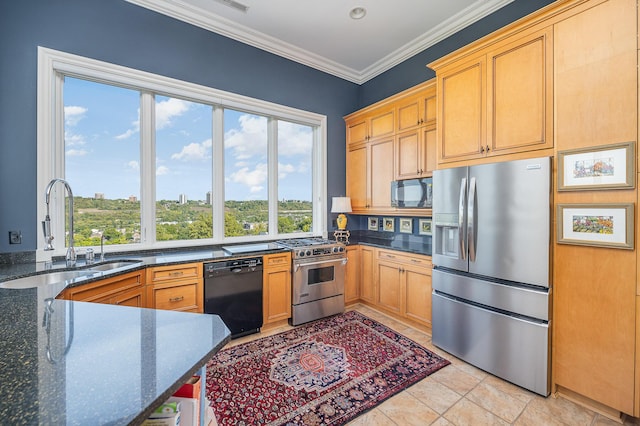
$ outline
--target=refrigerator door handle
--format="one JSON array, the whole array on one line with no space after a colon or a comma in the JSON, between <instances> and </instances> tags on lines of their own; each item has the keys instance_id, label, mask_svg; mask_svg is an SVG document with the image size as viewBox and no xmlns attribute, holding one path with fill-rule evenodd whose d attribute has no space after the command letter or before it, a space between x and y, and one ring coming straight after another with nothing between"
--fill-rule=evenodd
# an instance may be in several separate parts
<instances>
[{"instance_id":1,"label":"refrigerator door handle","mask_svg":"<svg viewBox=\"0 0 640 426\"><path fill-rule=\"evenodd\" d=\"M476 236L477 232L476 215L475 216L476 208L476 178L471 176L469 184L469 196L467 212L468 217L467 226L467 233L469 252L469 261L475 261L476 257Z\"/></svg>"},{"instance_id":2,"label":"refrigerator door handle","mask_svg":"<svg viewBox=\"0 0 640 426\"><path fill-rule=\"evenodd\" d=\"M465 225L465 217L467 210L467 199L466 195L467 183L467 178L462 178L461 180L459 201L458 216L458 234L460 253L460 259L466 260L467 256L466 240L465 237L466 231L464 227Z\"/></svg>"}]
</instances>

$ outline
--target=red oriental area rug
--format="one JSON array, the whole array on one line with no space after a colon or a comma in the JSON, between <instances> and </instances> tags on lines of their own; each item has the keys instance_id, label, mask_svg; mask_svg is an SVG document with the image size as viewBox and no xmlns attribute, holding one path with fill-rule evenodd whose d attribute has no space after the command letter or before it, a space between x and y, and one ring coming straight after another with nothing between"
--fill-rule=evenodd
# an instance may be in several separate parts
<instances>
[{"instance_id":1,"label":"red oriental area rug","mask_svg":"<svg viewBox=\"0 0 640 426\"><path fill-rule=\"evenodd\" d=\"M207 394L220 425L337 425L344 424L388 398L450 363L449 362L389 328L355 311L316 321L276 335L263 338L220 351L207 365Z\"/></svg>"}]
</instances>

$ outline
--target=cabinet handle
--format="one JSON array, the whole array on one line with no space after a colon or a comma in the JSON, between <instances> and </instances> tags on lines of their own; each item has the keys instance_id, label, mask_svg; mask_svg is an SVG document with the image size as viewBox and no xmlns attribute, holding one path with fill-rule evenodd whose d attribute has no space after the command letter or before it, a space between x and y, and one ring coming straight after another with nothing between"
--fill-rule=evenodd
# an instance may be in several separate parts
<instances>
[{"instance_id":1,"label":"cabinet handle","mask_svg":"<svg viewBox=\"0 0 640 426\"><path fill-rule=\"evenodd\" d=\"M489 145L487 145L486 148L487 154L490 150Z\"/></svg>"},{"instance_id":2,"label":"cabinet handle","mask_svg":"<svg viewBox=\"0 0 640 426\"><path fill-rule=\"evenodd\" d=\"M179 302L183 300L184 300L184 296L180 296L178 297L170 298L169 301L172 302Z\"/></svg>"},{"instance_id":3,"label":"cabinet handle","mask_svg":"<svg viewBox=\"0 0 640 426\"><path fill-rule=\"evenodd\" d=\"M484 153L484 148L485 147L481 146L480 151L482 153Z\"/></svg>"},{"instance_id":4,"label":"cabinet handle","mask_svg":"<svg viewBox=\"0 0 640 426\"><path fill-rule=\"evenodd\" d=\"M411 262L418 263L422 263L422 261L418 259L411 259Z\"/></svg>"},{"instance_id":5,"label":"cabinet handle","mask_svg":"<svg viewBox=\"0 0 640 426\"><path fill-rule=\"evenodd\" d=\"M182 271L173 271L175 272L170 272L169 275L173 277L176 277L181 276L185 273Z\"/></svg>"},{"instance_id":6,"label":"cabinet handle","mask_svg":"<svg viewBox=\"0 0 640 426\"><path fill-rule=\"evenodd\" d=\"M395 259L396 257L397 256L386 254L385 253L385 257Z\"/></svg>"}]
</instances>

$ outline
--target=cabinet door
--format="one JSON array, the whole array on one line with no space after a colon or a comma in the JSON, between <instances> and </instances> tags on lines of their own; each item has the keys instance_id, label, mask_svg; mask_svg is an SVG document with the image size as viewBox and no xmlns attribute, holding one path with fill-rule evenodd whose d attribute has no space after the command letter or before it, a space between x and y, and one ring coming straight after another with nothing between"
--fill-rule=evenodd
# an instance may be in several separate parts
<instances>
[{"instance_id":1,"label":"cabinet door","mask_svg":"<svg viewBox=\"0 0 640 426\"><path fill-rule=\"evenodd\" d=\"M482 55L453 68L444 70L438 78L438 102L440 114L438 121L438 128L440 145L439 162L446 162L483 157L485 153L486 145L485 141L486 135L486 83L485 75L486 71L485 56Z\"/></svg>"},{"instance_id":2,"label":"cabinet door","mask_svg":"<svg viewBox=\"0 0 640 426\"><path fill-rule=\"evenodd\" d=\"M367 190L367 165L368 145L360 145L347 151L346 160L346 194L351 198L352 208L353 212L364 211L368 207Z\"/></svg>"},{"instance_id":3,"label":"cabinet door","mask_svg":"<svg viewBox=\"0 0 640 426\"><path fill-rule=\"evenodd\" d=\"M347 146L354 144L361 143L366 141L368 137L368 132L367 121L366 116L362 116L354 117L346 122L346 136Z\"/></svg>"},{"instance_id":4,"label":"cabinet door","mask_svg":"<svg viewBox=\"0 0 640 426\"><path fill-rule=\"evenodd\" d=\"M186 311L197 312L203 312L203 278L198 279L184 280L178 280L174 282L165 282L148 286L147 301L151 308L166 310Z\"/></svg>"},{"instance_id":5,"label":"cabinet door","mask_svg":"<svg viewBox=\"0 0 640 426\"><path fill-rule=\"evenodd\" d=\"M420 170L422 165L421 156L422 131L419 128L413 131L406 132L396 136L396 151L395 155L396 159L396 179L404 179L416 177L420 177Z\"/></svg>"},{"instance_id":6,"label":"cabinet door","mask_svg":"<svg viewBox=\"0 0 640 426\"><path fill-rule=\"evenodd\" d=\"M392 135L395 129L394 110L392 106L389 106L372 111L369 116L369 133L370 131L369 139L371 140Z\"/></svg>"},{"instance_id":7,"label":"cabinet door","mask_svg":"<svg viewBox=\"0 0 640 426\"><path fill-rule=\"evenodd\" d=\"M422 144L421 159L424 169L422 176L432 176L437 166L437 132L435 126L429 126L422 128Z\"/></svg>"},{"instance_id":8,"label":"cabinet door","mask_svg":"<svg viewBox=\"0 0 640 426\"><path fill-rule=\"evenodd\" d=\"M263 257L264 264L263 277L263 324L267 324L287 319L291 317L292 302L291 289L291 260L290 253L283 254L269 255Z\"/></svg>"},{"instance_id":9,"label":"cabinet door","mask_svg":"<svg viewBox=\"0 0 640 426\"><path fill-rule=\"evenodd\" d=\"M270 270L264 272L265 279L263 284L264 292L264 323L266 324L281 320L285 320L291 317L291 272L289 268L282 270Z\"/></svg>"},{"instance_id":10,"label":"cabinet door","mask_svg":"<svg viewBox=\"0 0 640 426\"><path fill-rule=\"evenodd\" d=\"M394 163L393 159L394 153L393 144L394 138L389 138L377 142L373 142L369 145L370 151L370 158L368 171L370 186L370 209L387 210L391 210L391 183L394 179Z\"/></svg>"},{"instance_id":11,"label":"cabinet door","mask_svg":"<svg viewBox=\"0 0 640 426\"><path fill-rule=\"evenodd\" d=\"M397 108L397 132L404 132L408 130L414 129L420 126L424 120L423 115L423 107L421 103L423 99L423 95L415 95L417 96L412 96L404 100L399 100Z\"/></svg>"},{"instance_id":12,"label":"cabinet door","mask_svg":"<svg viewBox=\"0 0 640 426\"><path fill-rule=\"evenodd\" d=\"M378 260L377 267L376 281L378 289L378 305L394 313L399 314L402 312L402 300L403 298L400 277L401 278L401 267L396 263Z\"/></svg>"},{"instance_id":13,"label":"cabinet door","mask_svg":"<svg viewBox=\"0 0 640 426\"><path fill-rule=\"evenodd\" d=\"M111 304L143 308L146 307L145 296L145 292L143 288L136 288L118 293L112 297L109 302Z\"/></svg>"},{"instance_id":14,"label":"cabinet door","mask_svg":"<svg viewBox=\"0 0 640 426\"><path fill-rule=\"evenodd\" d=\"M67 288L64 292L64 298L68 300L110 304L113 303L114 298L120 294L129 290L142 292L144 283L143 276L144 271L141 270L116 276L80 286Z\"/></svg>"},{"instance_id":15,"label":"cabinet door","mask_svg":"<svg viewBox=\"0 0 640 426\"><path fill-rule=\"evenodd\" d=\"M528 36L520 40L499 46L487 54L488 94L487 109L491 132L488 136L490 142L489 155L497 155L553 147L553 45L552 28L548 28Z\"/></svg>"},{"instance_id":16,"label":"cabinet door","mask_svg":"<svg viewBox=\"0 0 640 426\"><path fill-rule=\"evenodd\" d=\"M432 290L431 279L431 270L427 268L408 266L404 266L405 300L405 310L404 315L408 318L422 323L426 325L431 325L431 294Z\"/></svg>"},{"instance_id":17,"label":"cabinet door","mask_svg":"<svg viewBox=\"0 0 640 426\"><path fill-rule=\"evenodd\" d=\"M375 249L367 246L361 246L360 254L361 258L360 294L360 298L365 301L372 303L376 303L376 283L374 277L374 271Z\"/></svg>"},{"instance_id":18,"label":"cabinet door","mask_svg":"<svg viewBox=\"0 0 640 426\"><path fill-rule=\"evenodd\" d=\"M349 304L358 300L360 296L359 288L360 274L360 251L359 246L348 246L346 249L347 262L346 267L344 293L345 303Z\"/></svg>"}]
</instances>

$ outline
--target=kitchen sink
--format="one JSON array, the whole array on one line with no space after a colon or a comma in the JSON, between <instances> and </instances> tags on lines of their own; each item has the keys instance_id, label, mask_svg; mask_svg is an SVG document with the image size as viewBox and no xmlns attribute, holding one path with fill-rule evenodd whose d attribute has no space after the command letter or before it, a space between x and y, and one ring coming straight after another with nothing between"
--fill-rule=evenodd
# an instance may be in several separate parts
<instances>
[{"instance_id":1,"label":"kitchen sink","mask_svg":"<svg viewBox=\"0 0 640 426\"><path fill-rule=\"evenodd\" d=\"M4 281L5 282L0 282L0 288L21 289L50 285L74 279L80 277L92 275L93 271L83 270L85 271L74 270L76 271L66 271L52 272Z\"/></svg>"},{"instance_id":2,"label":"kitchen sink","mask_svg":"<svg viewBox=\"0 0 640 426\"><path fill-rule=\"evenodd\" d=\"M120 260L109 261L100 263L86 268L86 270L93 271L98 271L102 272L107 271L111 271L117 269L126 269L126 268L138 266L138 264L142 263L142 260L132 259L118 259Z\"/></svg>"}]
</instances>

